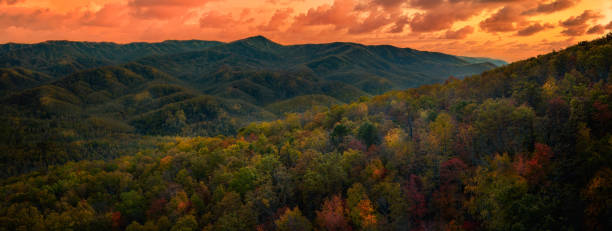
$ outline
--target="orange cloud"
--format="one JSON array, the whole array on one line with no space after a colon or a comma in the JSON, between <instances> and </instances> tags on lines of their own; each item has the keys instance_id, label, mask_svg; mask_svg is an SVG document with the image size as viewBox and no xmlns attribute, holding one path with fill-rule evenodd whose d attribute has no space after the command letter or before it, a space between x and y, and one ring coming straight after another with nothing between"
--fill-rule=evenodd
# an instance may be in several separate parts
<instances>
[{"instance_id":1,"label":"orange cloud","mask_svg":"<svg viewBox=\"0 0 612 231\"><path fill-rule=\"evenodd\" d=\"M279 30L280 27L285 25L287 20L291 15L293 13L293 9L291 8L287 8L285 9L278 9L270 19L266 25L261 25L257 27L259 29L263 31L274 31Z\"/></svg>"},{"instance_id":2,"label":"orange cloud","mask_svg":"<svg viewBox=\"0 0 612 231\"><path fill-rule=\"evenodd\" d=\"M125 18L128 14L128 10L123 5L117 4L107 4L102 8L95 12L85 12L81 19L82 24L88 26L109 27L113 27L119 25L124 22Z\"/></svg>"},{"instance_id":3,"label":"orange cloud","mask_svg":"<svg viewBox=\"0 0 612 231\"><path fill-rule=\"evenodd\" d=\"M239 22L232 17L231 13L227 13L225 14L215 10L213 10L203 14L199 21L201 29L202 28L225 28L233 25Z\"/></svg>"},{"instance_id":4,"label":"orange cloud","mask_svg":"<svg viewBox=\"0 0 612 231\"><path fill-rule=\"evenodd\" d=\"M553 24L547 23L542 24L538 23L534 23L518 31L517 30L517 35L520 36L529 36L545 30L550 29L555 27Z\"/></svg>"},{"instance_id":5,"label":"orange cloud","mask_svg":"<svg viewBox=\"0 0 612 231\"><path fill-rule=\"evenodd\" d=\"M22 1L20 0L0 0L0 5L3 4L10 5L17 4L15 3Z\"/></svg>"},{"instance_id":6,"label":"orange cloud","mask_svg":"<svg viewBox=\"0 0 612 231\"><path fill-rule=\"evenodd\" d=\"M411 0L411 6L425 11L424 12L414 13L410 22L410 26L413 32L433 32L451 28L455 22L466 20L478 14L482 10L491 5L485 2L456 0L447 3L440 0L429 1L425 0Z\"/></svg>"},{"instance_id":7,"label":"orange cloud","mask_svg":"<svg viewBox=\"0 0 612 231\"><path fill-rule=\"evenodd\" d=\"M451 30L447 30L445 34L445 38L450 39L463 39L467 37L470 34L474 32L474 28L470 26L466 26L456 31Z\"/></svg>"},{"instance_id":8,"label":"orange cloud","mask_svg":"<svg viewBox=\"0 0 612 231\"><path fill-rule=\"evenodd\" d=\"M0 28L14 27L21 28L26 28L32 30L48 30L61 27L72 26L75 22L70 19L74 19L76 15L72 13L66 14L59 14L47 9L34 9L19 7L9 7L0 8Z\"/></svg>"},{"instance_id":9,"label":"orange cloud","mask_svg":"<svg viewBox=\"0 0 612 231\"><path fill-rule=\"evenodd\" d=\"M37 42L57 39L126 42L139 41L160 41L170 39L196 39L230 41L260 34L284 44L344 41L371 44L384 44L463 55L484 56L513 60L547 52L578 41L592 39L612 29L612 11L603 11L612 7L608 0L373 0L126 0L0 0L0 42ZM510 51L519 47L521 51Z\"/></svg>"},{"instance_id":10,"label":"orange cloud","mask_svg":"<svg viewBox=\"0 0 612 231\"><path fill-rule=\"evenodd\" d=\"M589 10L585 10L581 15L577 16L573 16L565 20L559 22L560 25L566 28L561 33L567 36L580 36L586 33L589 26L587 22L596 20L604 16L594 11Z\"/></svg>"},{"instance_id":11,"label":"orange cloud","mask_svg":"<svg viewBox=\"0 0 612 231\"><path fill-rule=\"evenodd\" d=\"M558 0L547 3L540 3L536 8L530 9L522 13L525 15L533 15L545 13L551 13L567 9L575 5L579 0Z\"/></svg>"},{"instance_id":12,"label":"orange cloud","mask_svg":"<svg viewBox=\"0 0 612 231\"><path fill-rule=\"evenodd\" d=\"M596 25L588 29L586 33L589 34L601 34L605 32L605 30L604 26L600 25Z\"/></svg>"},{"instance_id":13,"label":"orange cloud","mask_svg":"<svg viewBox=\"0 0 612 231\"><path fill-rule=\"evenodd\" d=\"M517 7L509 6L504 7L488 18L480 23L480 28L488 32L504 32L515 31L517 28L516 23L523 23L525 19L520 13L522 11Z\"/></svg>"},{"instance_id":14,"label":"orange cloud","mask_svg":"<svg viewBox=\"0 0 612 231\"><path fill-rule=\"evenodd\" d=\"M147 18L151 18L164 19L176 17L184 14L188 12L191 8L196 7L202 6L208 3L210 0L131 0L128 4L132 11L133 15L140 17Z\"/></svg>"},{"instance_id":15,"label":"orange cloud","mask_svg":"<svg viewBox=\"0 0 612 231\"><path fill-rule=\"evenodd\" d=\"M307 13L302 13L295 17L292 28L300 30L303 27L321 25L329 25L334 26L337 30L347 28L357 20L357 16L354 10L356 3L351 0L336 0L331 6L327 4L309 9Z\"/></svg>"},{"instance_id":16,"label":"orange cloud","mask_svg":"<svg viewBox=\"0 0 612 231\"><path fill-rule=\"evenodd\" d=\"M602 15L596 12L590 10L586 10L580 15L571 17L563 21L560 21L560 24L565 27L579 26L584 24L591 20L597 19L602 17Z\"/></svg>"}]
</instances>

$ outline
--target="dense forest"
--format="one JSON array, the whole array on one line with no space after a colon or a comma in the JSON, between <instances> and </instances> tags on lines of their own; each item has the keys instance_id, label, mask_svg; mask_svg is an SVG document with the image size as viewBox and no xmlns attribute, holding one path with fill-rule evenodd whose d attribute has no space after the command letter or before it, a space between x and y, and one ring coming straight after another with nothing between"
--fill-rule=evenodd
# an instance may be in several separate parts
<instances>
[{"instance_id":1,"label":"dense forest","mask_svg":"<svg viewBox=\"0 0 612 231\"><path fill-rule=\"evenodd\" d=\"M444 82L370 97L364 96L351 103L287 114L281 120L253 123L239 129L235 135L142 137L143 149L109 160L85 160L52 166L41 170L3 179L0 193L0 229L7 230L612 230L612 85L612 33L603 38L578 44L563 50L517 62L463 79L449 78ZM176 124L187 115L174 114ZM304 98L299 101L322 100L315 98Z\"/></svg>"},{"instance_id":2,"label":"dense forest","mask_svg":"<svg viewBox=\"0 0 612 231\"><path fill-rule=\"evenodd\" d=\"M464 57L389 46L368 46L352 43L311 44L286 46L275 43L260 35L228 43L209 41L167 41L159 43L133 43L127 44L57 41L34 44L0 44L0 177L13 176L71 161L109 159L153 147L158 138L153 136L198 136L235 135L238 129L252 122L280 119L285 113L301 113L313 107L325 107L352 102L363 96L369 96L390 90L441 82L449 75L461 77L482 72L503 64L500 60Z\"/></svg>"}]
</instances>

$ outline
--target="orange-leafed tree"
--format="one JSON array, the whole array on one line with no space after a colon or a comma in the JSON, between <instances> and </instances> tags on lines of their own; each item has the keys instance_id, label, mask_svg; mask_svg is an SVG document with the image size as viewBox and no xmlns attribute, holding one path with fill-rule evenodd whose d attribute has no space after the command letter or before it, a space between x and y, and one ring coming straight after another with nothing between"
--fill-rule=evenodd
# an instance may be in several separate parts
<instances>
[{"instance_id":1,"label":"orange-leafed tree","mask_svg":"<svg viewBox=\"0 0 612 231\"><path fill-rule=\"evenodd\" d=\"M321 210L316 212L316 220L317 224L321 229L330 231L337 230L351 230L351 228L345 215L345 207L344 202L340 196L337 195L324 201Z\"/></svg>"}]
</instances>

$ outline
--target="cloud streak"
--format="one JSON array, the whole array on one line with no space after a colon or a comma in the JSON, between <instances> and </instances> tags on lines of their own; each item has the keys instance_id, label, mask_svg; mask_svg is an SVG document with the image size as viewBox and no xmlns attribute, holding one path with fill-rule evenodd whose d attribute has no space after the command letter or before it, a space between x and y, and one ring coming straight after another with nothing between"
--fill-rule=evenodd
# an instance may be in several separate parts
<instances>
[{"instance_id":1,"label":"cloud streak","mask_svg":"<svg viewBox=\"0 0 612 231\"><path fill-rule=\"evenodd\" d=\"M586 33L589 25L588 23L594 21L603 17L600 13L589 10L585 10L583 13L577 16L573 16L565 20L559 21L559 25L565 28L561 33L567 36L580 36ZM588 30L593 34L599 30ZM598 31L602 32L601 30Z\"/></svg>"}]
</instances>

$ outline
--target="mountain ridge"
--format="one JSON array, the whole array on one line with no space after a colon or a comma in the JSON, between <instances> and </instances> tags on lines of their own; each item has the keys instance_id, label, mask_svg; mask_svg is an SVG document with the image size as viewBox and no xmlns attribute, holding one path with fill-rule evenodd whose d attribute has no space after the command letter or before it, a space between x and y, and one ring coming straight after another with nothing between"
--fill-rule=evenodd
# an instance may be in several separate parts
<instances>
[{"instance_id":1,"label":"mountain ridge","mask_svg":"<svg viewBox=\"0 0 612 231\"><path fill-rule=\"evenodd\" d=\"M15 99L81 105L80 100L97 95L107 95L111 99L87 105L101 105L91 113L35 117L25 111L9 114L11 108L0 101L0 177L0 226L8 230L57 228L65 230L321 230L611 230L612 160L612 36L610 32L606 37L510 64L462 79L450 78L443 82L366 97L339 105L335 98L321 94L290 96L330 82L311 72L281 72L222 66L211 81L223 81L245 97L270 95L289 98L278 102L258 102L269 111L281 113L287 105L316 106L301 113L291 113L280 119L241 126L226 122L243 117L264 116L256 105L204 94L195 86L179 83L187 78L167 78L153 67L136 63L95 69L72 74L60 84L37 86L12 95ZM202 134L197 129L215 133L236 129L240 130L230 135ZM339 54L334 65L346 65L344 57ZM275 84L286 85L285 92L274 92ZM47 98L29 97L47 93ZM363 81L385 81L381 77ZM264 92L259 95L249 93L257 90ZM28 97L14 97L27 92Z\"/></svg>"}]
</instances>

